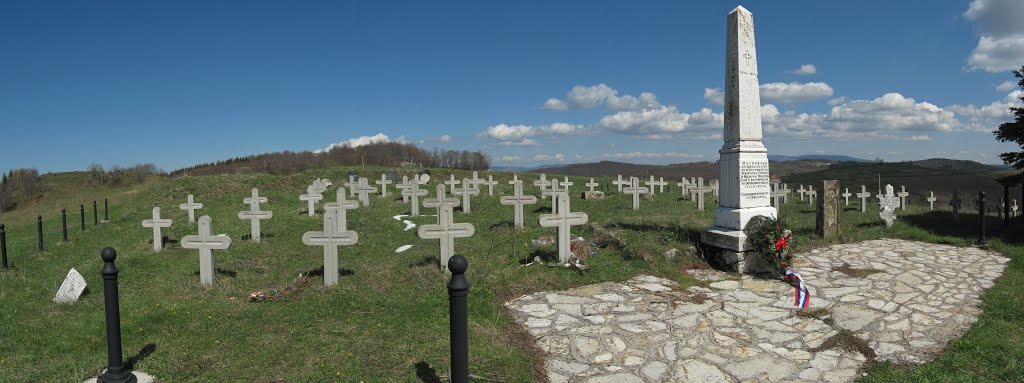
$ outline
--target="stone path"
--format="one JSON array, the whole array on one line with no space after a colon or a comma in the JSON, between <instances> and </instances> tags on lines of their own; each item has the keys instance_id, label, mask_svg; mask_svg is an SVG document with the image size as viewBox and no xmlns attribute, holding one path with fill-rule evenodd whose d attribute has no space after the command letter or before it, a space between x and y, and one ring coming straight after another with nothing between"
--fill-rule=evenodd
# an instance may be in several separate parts
<instances>
[{"instance_id":1,"label":"stone path","mask_svg":"<svg viewBox=\"0 0 1024 383\"><path fill-rule=\"evenodd\" d=\"M548 354L544 363L551 382L713 382L720 381L853 382L869 358L907 363L921 363L930 359L950 341L967 330L981 312L979 296L1001 275L1009 259L991 251L890 239L826 247L797 255L798 269L811 291L810 308L800 315L793 306L793 288L780 281L762 280L709 270L691 270L691 275L710 283L708 287L692 286L679 291L675 282L641 274L625 283L602 283L559 292L542 292L526 295L506 303L518 323L522 324L537 340L537 345Z\"/></svg>"}]
</instances>

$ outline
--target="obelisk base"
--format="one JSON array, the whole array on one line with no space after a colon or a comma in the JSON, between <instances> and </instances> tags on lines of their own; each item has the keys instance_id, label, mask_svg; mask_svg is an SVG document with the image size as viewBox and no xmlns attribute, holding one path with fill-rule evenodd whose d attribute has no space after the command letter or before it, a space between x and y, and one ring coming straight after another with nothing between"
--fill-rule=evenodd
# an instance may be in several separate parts
<instances>
[{"instance_id":1,"label":"obelisk base","mask_svg":"<svg viewBox=\"0 0 1024 383\"><path fill-rule=\"evenodd\" d=\"M747 222L755 216L763 216L776 217L777 213L776 209L771 207L759 207L742 209L726 208L717 208L714 214L716 226L709 227L700 234L706 261L713 266L722 270L744 274L767 274L771 272L770 266L761 254L751 251L750 243L744 232L734 227L745 227Z\"/></svg>"}]
</instances>

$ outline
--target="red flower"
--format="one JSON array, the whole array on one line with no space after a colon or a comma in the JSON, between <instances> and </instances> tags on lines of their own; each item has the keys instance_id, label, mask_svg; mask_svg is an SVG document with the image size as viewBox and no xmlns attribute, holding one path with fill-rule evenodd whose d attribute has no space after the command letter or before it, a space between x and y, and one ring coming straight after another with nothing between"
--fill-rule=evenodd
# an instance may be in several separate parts
<instances>
[{"instance_id":1,"label":"red flower","mask_svg":"<svg viewBox=\"0 0 1024 383\"><path fill-rule=\"evenodd\" d=\"M788 266L787 262L781 262L780 265L782 267L786 267Z\"/></svg>"},{"instance_id":2,"label":"red flower","mask_svg":"<svg viewBox=\"0 0 1024 383\"><path fill-rule=\"evenodd\" d=\"M786 236L779 238L775 243L775 250L777 251L781 251L786 248L788 244L787 245L788 236Z\"/></svg>"}]
</instances>

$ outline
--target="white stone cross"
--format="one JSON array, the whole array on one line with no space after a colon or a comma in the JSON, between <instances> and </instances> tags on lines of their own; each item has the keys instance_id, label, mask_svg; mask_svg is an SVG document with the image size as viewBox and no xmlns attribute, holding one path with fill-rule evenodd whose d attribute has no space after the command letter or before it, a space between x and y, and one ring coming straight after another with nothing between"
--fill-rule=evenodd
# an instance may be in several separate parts
<instances>
[{"instance_id":1,"label":"white stone cross","mask_svg":"<svg viewBox=\"0 0 1024 383\"><path fill-rule=\"evenodd\" d=\"M804 201L805 194L807 190L803 187L805 186L801 184L797 192L800 196L800 201Z\"/></svg>"},{"instance_id":2,"label":"white stone cross","mask_svg":"<svg viewBox=\"0 0 1024 383\"><path fill-rule=\"evenodd\" d=\"M1011 206L1011 211L1012 211L1014 216L1016 216L1016 214L1019 208L1017 204L1017 200L1016 199L1012 199L1013 203Z\"/></svg>"},{"instance_id":3,"label":"white stone cross","mask_svg":"<svg viewBox=\"0 0 1024 383\"><path fill-rule=\"evenodd\" d=\"M517 174L513 174L513 179L509 181L508 182L509 185L515 185L517 184L522 185L523 183L523 181L519 179Z\"/></svg>"},{"instance_id":4,"label":"white stone cross","mask_svg":"<svg viewBox=\"0 0 1024 383\"><path fill-rule=\"evenodd\" d=\"M403 176L403 181L397 184L396 185L396 186L399 190L399 194L401 194L403 199L403 203L408 203L409 201L409 196L404 193L405 190L409 188L410 184L409 181L408 176Z\"/></svg>"},{"instance_id":5,"label":"white stone cross","mask_svg":"<svg viewBox=\"0 0 1024 383\"><path fill-rule=\"evenodd\" d=\"M866 190L866 186L862 185L861 186L862 191L854 195L861 199L860 205L861 209L861 212L866 212L867 198L868 198L872 195Z\"/></svg>"},{"instance_id":6,"label":"white stone cross","mask_svg":"<svg viewBox=\"0 0 1024 383\"><path fill-rule=\"evenodd\" d=\"M464 178L462 182L462 188L456 188L452 194L462 196L462 213L471 213L471 201L473 196L478 196L480 192L480 189L476 188L472 180Z\"/></svg>"},{"instance_id":7,"label":"white stone cross","mask_svg":"<svg viewBox=\"0 0 1024 383\"><path fill-rule=\"evenodd\" d=\"M645 186L649 189L649 193L653 195L655 194L654 188L658 183L655 179L653 175L651 175L649 181L644 182Z\"/></svg>"},{"instance_id":8,"label":"white stone cross","mask_svg":"<svg viewBox=\"0 0 1024 383\"><path fill-rule=\"evenodd\" d=\"M514 207L514 222L515 228L524 228L524 205L531 205L537 202L536 196L530 195L523 195L523 188L521 182L513 185L514 193L512 196L501 196L499 202L503 205L510 205Z\"/></svg>"},{"instance_id":9,"label":"white stone cross","mask_svg":"<svg viewBox=\"0 0 1024 383\"><path fill-rule=\"evenodd\" d=\"M450 179L446 181L444 181L445 184L449 186L449 192L453 194L455 190L456 186L461 184L461 181L455 179L455 175L454 174L450 174Z\"/></svg>"},{"instance_id":10,"label":"white stone cross","mask_svg":"<svg viewBox=\"0 0 1024 383\"><path fill-rule=\"evenodd\" d=\"M774 206L776 209L780 209L780 199L783 199L786 193L780 189L780 183L772 183L771 185L774 190L770 194L773 200Z\"/></svg>"},{"instance_id":11,"label":"white stone cross","mask_svg":"<svg viewBox=\"0 0 1024 383\"><path fill-rule=\"evenodd\" d=\"M307 187L306 194L302 194L298 197L300 201L306 201L308 210L308 216L312 217L316 215L316 211L315 207L318 202L323 198L322 194L317 193L315 187L311 185Z\"/></svg>"},{"instance_id":12,"label":"white stone cross","mask_svg":"<svg viewBox=\"0 0 1024 383\"><path fill-rule=\"evenodd\" d=\"M813 190L813 186L809 185L807 191L806 189L805 193L808 197L808 201L809 205L813 205L815 200L817 196L817 191Z\"/></svg>"},{"instance_id":13,"label":"white stone cross","mask_svg":"<svg viewBox=\"0 0 1024 383\"><path fill-rule=\"evenodd\" d=\"M365 177L360 177L359 182L356 187L355 193L359 196L360 203L364 206L369 206L369 194L378 192L376 188L368 185L368 181Z\"/></svg>"},{"instance_id":14,"label":"white stone cross","mask_svg":"<svg viewBox=\"0 0 1024 383\"><path fill-rule=\"evenodd\" d=\"M906 210L907 200L908 195L909 197L909 193L905 191L905 186L901 186L901 191L895 194L900 198L900 209L902 210Z\"/></svg>"},{"instance_id":15,"label":"white stone cross","mask_svg":"<svg viewBox=\"0 0 1024 383\"><path fill-rule=\"evenodd\" d=\"M343 186L348 189L349 193L349 197L355 197L356 189L360 182L360 178L356 175L349 175L349 181L344 183L343 182Z\"/></svg>"},{"instance_id":16,"label":"white stone cross","mask_svg":"<svg viewBox=\"0 0 1024 383\"><path fill-rule=\"evenodd\" d=\"M677 183L677 185L680 189L681 193L684 197L688 192L689 182L686 177L682 177L681 182Z\"/></svg>"},{"instance_id":17,"label":"white stone cross","mask_svg":"<svg viewBox=\"0 0 1024 383\"><path fill-rule=\"evenodd\" d=\"M410 181L409 186L402 192L404 197L405 196L409 197L411 204L411 208L410 215L414 217L419 216L419 197L428 195L428 190L419 188L419 177L414 177Z\"/></svg>"},{"instance_id":18,"label":"white stone cross","mask_svg":"<svg viewBox=\"0 0 1024 383\"><path fill-rule=\"evenodd\" d=\"M533 185L539 187L540 191L541 199L546 199L547 195L548 194L544 194L544 192L547 188L548 184L549 184L546 178L546 175L542 173L540 176L539 180L533 182Z\"/></svg>"},{"instance_id":19,"label":"white stone cross","mask_svg":"<svg viewBox=\"0 0 1024 383\"><path fill-rule=\"evenodd\" d=\"M243 203L249 204L250 208L249 211L242 211L238 213L238 218L242 220L250 220L251 236L251 240L255 242L260 242L261 236L261 220L270 219L272 218L272 211L260 211L260 204L268 201L266 197L260 197L257 189L253 188L251 191L251 197L245 198L243 199Z\"/></svg>"},{"instance_id":20,"label":"white stone cross","mask_svg":"<svg viewBox=\"0 0 1024 383\"><path fill-rule=\"evenodd\" d=\"M594 178L590 178L589 182L584 185L589 188L589 192L594 192L594 188L600 185L594 181Z\"/></svg>"},{"instance_id":21,"label":"white stone cross","mask_svg":"<svg viewBox=\"0 0 1024 383\"><path fill-rule=\"evenodd\" d=\"M893 224L896 217L895 214L895 209L901 205L898 197L894 195L892 186L888 184L886 186L886 194L879 198L880 213L880 217L885 223L887 227L891 227Z\"/></svg>"},{"instance_id":22,"label":"white stone cross","mask_svg":"<svg viewBox=\"0 0 1024 383\"><path fill-rule=\"evenodd\" d=\"M929 197L925 199L928 203L929 201L929 210L933 210L934 208L934 202L937 200L935 196L934 198L934 194L933 191L930 191L929 193Z\"/></svg>"},{"instance_id":23,"label":"white stone cross","mask_svg":"<svg viewBox=\"0 0 1024 383\"><path fill-rule=\"evenodd\" d=\"M571 212L569 205L569 195L566 193L559 193L553 196L559 206L557 213L540 215L539 220L540 227L558 227L558 233L557 239L558 247L559 262L563 264L567 263L571 253L570 249L571 237L570 232L571 226L584 224L588 222L588 214L581 212Z\"/></svg>"},{"instance_id":24,"label":"white stone cross","mask_svg":"<svg viewBox=\"0 0 1024 383\"><path fill-rule=\"evenodd\" d=\"M202 284L206 286L212 286L214 279L214 264L212 250L221 250L228 249L232 243L231 238L226 235L212 235L212 221L209 216L205 215L198 219L198 234L184 236L180 241L181 247L187 249L198 249L200 257L200 279Z\"/></svg>"},{"instance_id":25,"label":"white stone cross","mask_svg":"<svg viewBox=\"0 0 1024 383\"><path fill-rule=\"evenodd\" d=\"M340 229L335 221L336 215L325 211L323 227L323 231L313 231L305 232L302 237L303 244L310 246L323 246L324 268L323 274L325 286L333 286L337 284L339 275L338 270L338 246L348 246L356 244L358 240L358 232Z\"/></svg>"},{"instance_id":26,"label":"white stone cross","mask_svg":"<svg viewBox=\"0 0 1024 383\"><path fill-rule=\"evenodd\" d=\"M850 193L848 188L845 188L845 192L840 195L843 196L845 200L845 206L848 206L849 204L849 197L853 195L853 194Z\"/></svg>"},{"instance_id":27,"label":"white stone cross","mask_svg":"<svg viewBox=\"0 0 1024 383\"><path fill-rule=\"evenodd\" d=\"M475 232L474 226L469 223L453 223L453 214L451 206L446 205L442 205L438 213L438 223L419 226L418 234L421 239L435 239L439 240L439 261L441 269L447 271L448 259L455 253L454 238L464 238L472 236Z\"/></svg>"},{"instance_id":28,"label":"white stone cross","mask_svg":"<svg viewBox=\"0 0 1024 383\"><path fill-rule=\"evenodd\" d=\"M332 184L329 179L324 178L324 179L319 178L315 180L314 179L313 185L317 191L317 193L318 193L322 194L325 190L326 191L328 187L332 185Z\"/></svg>"},{"instance_id":29,"label":"white stone cross","mask_svg":"<svg viewBox=\"0 0 1024 383\"><path fill-rule=\"evenodd\" d=\"M565 192L571 194L571 189L569 188L575 184L571 181L569 179L566 175L561 183L562 188L563 186Z\"/></svg>"},{"instance_id":30,"label":"white stone cross","mask_svg":"<svg viewBox=\"0 0 1024 383\"><path fill-rule=\"evenodd\" d=\"M792 190L788 188L788 184L783 183L782 186L781 190L784 194L783 199L783 204L788 204L788 197L792 191Z\"/></svg>"},{"instance_id":31,"label":"white stone cross","mask_svg":"<svg viewBox=\"0 0 1024 383\"><path fill-rule=\"evenodd\" d=\"M648 193L648 187L639 187L639 179L635 177L631 177L631 182L630 186L623 188L622 191L627 194L632 194L632 206L633 210L639 210L639 203L640 195Z\"/></svg>"},{"instance_id":32,"label":"white stone cross","mask_svg":"<svg viewBox=\"0 0 1024 383\"><path fill-rule=\"evenodd\" d=\"M162 234L162 228L169 227L172 225L173 221L170 219L161 219L160 214L160 207L154 207L152 211L152 219L142 220L142 226L145 227L152 228L153 232L153 248L156 253L162 250L163 239Z\"/></svg>"},{"instance_id":33,"label":"white stone cross","mask_svg":"<svg viewBox=\"0 0 1024 383\"><path fill-rule=\"evenodd\" d=\"M336 191L336 198L335 202L328 202L324 204L325 214L332 214L336 217L333 221L336 229L340 231L347 231L347 210L357 209L361 204L356 200L348 200L346 197L346 193L344 187L339 187Z\"/></svg>"},{"instance_id":34,"label":"white stone cross","mask_svg":"<svg viewBox=\"0 0 1024 383\"><path fill-rule=\"evenodd\" d=\"M472 173L472 177L468 179L472 188L479 189L479 185L483 180L478 177L478 173L477 171L473 171ZM466 178L465 180L464 178L463 183L465 186Z\"/></svg>"},{"instance_id":35,"label":"white stone cross","mask_svg":"<svg viewBox=\"0 0 1024 383\"><path fill-rule=\"evenodd\" d=\"M387 175L382 173L381 175L381 179L374 182L378 185L380 185L380 195L383 199L387 197L387 186L394 182L388 179L387 180Z\"/></svg>"},{"instance_id":36,"label":"white stone cross","mask_svg":"<svg viewBox=\"0 0 1024 383\"><path fill-rule=\"evenodd\" d=\"M705 199L704 194L713 190L709 187L704 186L704 181L702 177L698 177L696 186L690 190L697 194L698 211L704 211L704 201Z\"/></svg>"},{"instance_id":37,"label":"white stone cross","mask_svg":"<svg viewBox=\"0 0 1024 383\"><path fill-rule=\"evenodd\" d=\"M719 197L719 193L720 187L719 182L717 179L713 179L709 181L709 186L711 190L714 197Z\"/></svg>"},{"instance_id":38,"label":"white stone cross","mask_svg":"<svg viewBox=\"0 0 1024 383\"><path fill-rule=\"evenodd\" d=\"M659 191L660 193L664 193L665 191L665 187L668 186L668 181L667 183L664 179L664 177L659 177L659 180L657 185L659 186Z\"/></svg>"},{"instance_id":39,"label":"white stone cross","mask_svg":"<svg viewBox=\"0 0 1024 383\"><path fill-rule=\"evenodd\" d=\"M444 206L448 206L449 209L460 206L460 199L452 197L447 197L446 192L446 187L439 183L436 187L436 197L432 198L425 198L422 203L425 208L436 208L438 216L441 210Z\"/></svg>"},{"instance_id":40,"label":"white stone cross","mask_svg":"<svg viewBox=\"0 0 1024 383\"><path fill-rule=\"evenodd\" d=\"M623 180L621 173L617 176L617 180L611 182L617 187L619 193L623 193L623 187L625 186L629 186L631 182L627 180Z\"/></svg>"},{"instance_id":41,"label":"white stone cross","mask_svg":"<svg viewBox=\"0 0 1024 383\"><path fill-rule=\"evenodd\" d=\"M486 185L488 189L488 193L489 197L494 195L493 189L498 183L499 182L494 180L492 175L488 175L487 180L485 181L481 181L480 184Z\"/></svg>"},{"instance_id":42,"label":"white stone cross","mask_svg":"<svg viewBox=\"0 0 1024 383\"><path fill-rule=\"evenodd\" d=\"M195 203L192 193L187 196L187 203L178 205L181 210L188 210L189 223L191 224L195 222L195 210L202 209L204 204L200 203Z\"/></svg>"},{"instance_id":43,"label":"white stone cross","mask_svg":"<svg viewBox=\"0 0 1024 383\"><path fill-rule=\"evenodd\" d=\"M561 192L558 179L552 179L550 183L550 189L544 189L541 193L543 199L549 196L552 197L551 202L552 202L551 211L553 213L557 213L557 202L554 197Z\"/></svg>"}]
</instances>

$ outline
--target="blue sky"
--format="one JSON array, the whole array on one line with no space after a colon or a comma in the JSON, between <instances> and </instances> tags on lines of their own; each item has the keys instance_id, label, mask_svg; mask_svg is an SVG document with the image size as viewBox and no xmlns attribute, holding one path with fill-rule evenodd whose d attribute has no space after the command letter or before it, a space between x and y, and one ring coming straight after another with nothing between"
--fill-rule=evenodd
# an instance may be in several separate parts
<instances>
[{"instance_id":1,"label":"blue sky","mask_svg":"<svg viewBox=\"0 0 1024 383\"><path fill-rule=\"evenodd\" d=\"M1024 65L1024 0L882 1L845 2L780 1L648 2L312 2L249 1L101 2L3 2L0 11L0 168L35 167L45 171L78 170L94 162L108 166L150 162L169 170L197 163L271 151L321 149L335 143L357 144L373 138L414 142L424 146L487 151L498 165L529 165L610 159L649 164L715 160L721 143L721 92L724 76L726 14L740 3L754 14L766 146L771 154L840 154L893 161L944 156L998 164L995 154L1015 147L995 142L990 131L1010 117L1007 107L1019 102L1010 69Z\"/></svg>"}]
</instances>

